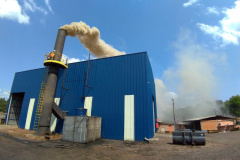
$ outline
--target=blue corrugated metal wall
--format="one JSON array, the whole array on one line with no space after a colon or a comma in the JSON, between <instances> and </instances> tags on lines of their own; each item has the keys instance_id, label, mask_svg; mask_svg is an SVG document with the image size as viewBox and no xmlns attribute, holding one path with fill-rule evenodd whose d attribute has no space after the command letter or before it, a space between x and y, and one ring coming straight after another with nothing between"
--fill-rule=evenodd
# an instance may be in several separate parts
<instances>
[{"instance_id":1,"label":"blue corrugated metal wall","mask_svg":"<svg viewBox=\"0 0 240 160\"><path fill-rule=\"evenodd\" d=\"M153 137L154 135L154 133L150 130L154 128L152 127L155 127L155 133L157 130L156 125L157 113L156 101L155 86L152 70L150 63L149 58L146 58L146 63L147 63L146 67L147 71L147 84L148 82L147 88L148 92L147 96L148 100L148 106L151 106L149 110L149 117L148 121L149 123L149 127L152 128L148 130L149 132L149 137ZM154 111L155 115L154 115L155 117L154 122L155 123L151 122L151 120L153 121L152 112L153 114L153 102L154 104ZM147 57L147 54L146 55Z\"/></svg>"},{"instance_id":2,"label":"blue corrugated metal wall","mask_svg":"<svg viewBox=\"0 0 240 160\"><path fill-rule=\"evenodd\" d=\"M121 56L91 60L90 63L88 75L88 84L91 88L85 86L86 81L88 61L69 64L69 68L64 72L61 68L58 78L56 93L55 97L60 98L60 108L65 111L69 111L69 115L75 115L75 108L84 107L84 97L93 97L92 106L92 116L97 116L102 117L102 130L101 135L103 138L124 140L124 95L134 95L135 107L135 140L142 140L146 137L149 138L153 137L153 121L152 98L153 96L155 101L155 86L151 67L146 52L141 53L131 54ZM25 122L27 111L27 109L30 98L35 97L37 101L38 96L43 73L43 69L38 69L38 70L16 73L12 89L12 93L20 91L25 93L24 101L20 119L19 127L24 128ZM57 125L57 131L61 132L62 122ZM31 129L35 114L33 114L32 118ZM36 103L35 101L34 112L36 109Z\"/></svg>"},{"instance_id":3,"label":"blue corrugated metal wall","mask_svg":"<svg viewBox=\"0 0 240 160\"><path fill-rule=\"evenodd\" d=\"M24 128L29 104L30 98L36 98L34 106L34 112L36 109L38 96L39 94L41 81L42 81L44 69L42 68L43 69L38 69L27 71L15 73L15 75L11 91L11 93L16 93L25 92L20 115L19 120L19 124L18 124L20 128ZM32 129L34 120L32 120L31 123L31 128L29 129ZM5 113L8 113L8 109L7 112Z\"/></svg>"}]
</instances>

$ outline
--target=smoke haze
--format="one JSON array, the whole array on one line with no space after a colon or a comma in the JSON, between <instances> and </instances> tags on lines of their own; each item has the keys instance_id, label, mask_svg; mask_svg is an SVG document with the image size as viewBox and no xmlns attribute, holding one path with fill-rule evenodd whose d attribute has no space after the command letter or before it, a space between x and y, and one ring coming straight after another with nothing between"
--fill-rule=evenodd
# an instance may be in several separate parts
<instances>
[{"instance_id":1,"label":"smoke haze","mask_svg":"<svg viewBox=\"0 0 240 160\"><path fill-rule=\"evenodd\" d=\"M156 90L158 111L158 117L161 121L168 122L173 122L173 110L171 98L175 100L175 106L176 120L179 121L186 119L203 117L217 114L220 115L222 114L221 108L221 104L217 105L216 101L216 97L218 89L217 87L218 79L215 73L219 66L225 65L226 58L225 54L219 53L214 53L206 49L200 45L194 42L195 40L189 31L182 30L177 41L173 44L176 50L175 55L175 62L173 66L169 67L164 73L162 80L158 79L155 79ZM175 92L170 92L170 88Z\"/></svg>"},{"instance_id":2,"label":"smoke haze","mask_svg":"<svg viewBox=\"0 0 240 160\"><path fill-rule=\"evenodd\" d=\"M93 53L95 56L99 58L116 56L125 54L125 52L121 52L115 49L111 46L110 45L105 43L101 38L100 40L100 31L95 27L90 28L88 25L81 21L79 22L74 22L69 25L65 25L59 28L62 29L63 29L67 31L67 35L74 37L76 37L77 36L81 43L87 48L89 52Z\"/></svg>"}]
</instances>

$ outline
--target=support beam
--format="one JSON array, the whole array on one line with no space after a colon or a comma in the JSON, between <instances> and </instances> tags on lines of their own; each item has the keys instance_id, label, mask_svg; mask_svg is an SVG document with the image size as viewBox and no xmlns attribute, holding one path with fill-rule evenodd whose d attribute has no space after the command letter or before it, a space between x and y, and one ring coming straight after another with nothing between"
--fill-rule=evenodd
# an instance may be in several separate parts
<instances>
[{"instance_id":1,"label":"support beam","mask_svg":"<svg viewBox=\"0 0 240 160\"><path fill-rule=\"evenodd\" d=\"M52 112L57 119L64 119L64 117L68 114L66 112L62 112L61 110L55 102L53 104Z\"/></svg>"}]
</instances>

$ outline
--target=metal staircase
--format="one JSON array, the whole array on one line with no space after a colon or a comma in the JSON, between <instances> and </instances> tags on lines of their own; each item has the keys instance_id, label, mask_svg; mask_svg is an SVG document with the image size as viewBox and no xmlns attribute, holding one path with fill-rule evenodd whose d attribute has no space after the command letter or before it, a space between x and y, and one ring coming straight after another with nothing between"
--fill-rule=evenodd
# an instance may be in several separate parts
<instances>
[{"instance_id":1,"label":"metal staircase","mask_svg":"<svg viewBox=\"0 0 240 160\"><path fill-rule=\"evenodd\" d=\"M39 123L41 115L43 103L45 93L45 89L48 75L49 67L46 66L44 72L43 79L41 85L39 96L37 106L35 117L33 128L34 131L36 131L39 125Z\"/></svg>"}]
</instances>

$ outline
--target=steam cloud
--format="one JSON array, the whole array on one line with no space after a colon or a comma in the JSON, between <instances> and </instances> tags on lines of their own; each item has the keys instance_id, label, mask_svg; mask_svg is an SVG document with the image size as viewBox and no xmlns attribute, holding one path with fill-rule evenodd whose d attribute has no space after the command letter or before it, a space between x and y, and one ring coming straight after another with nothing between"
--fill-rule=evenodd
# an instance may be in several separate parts
<instances>
[{"instance_id":1,"label":"steam cloud","mask_svg":"<svg viewBox=\"0 0 240 160\"><path fill-rule=\"evenodd\" d=\"M91 27L81 21L79 22L74 22L69 25L65 25L61 27L60 28L60 29L64 29L67 31L67 35L74 37L76 37L77 36L80 41L88 50L88 51L92 53L97 57L101 58L106 57L110 57L114 56L123 55L125 54L125 52L121 52L115 49L111 46L110 45L105 43L101 38L100 40L100 31L95 27L89 28Z\"/></svg>"},{"instance_id":2,"label":"steam cloud","mask_svg":"<svg viewBox=\"0 0 240 160\"><path fill-rule=\"evenodd\" d=\"M178 40L173 44L176 49L175 57L176 61L174 65L164 72L163 81L164 79L165 85L161 79L155 79L157 101L158 111L158 117L161 121L168 122L173 122L173 118L172 103L171 99L175 99L175 106L176 120L181 121L187 119L203 117L210 116L215 114L220 115L222 114L221 105L216 103L216 97L218 90L217 86L218 80L215 71L225 65L225 54L219 53L215 53L211 52L200 45L194 42L194 38L189 31L182 30ZM174 90L178 93L174 95L174 92L170 92L170 87L166 87L170 85L172 90Z\"/></svg>"}]
</instances>

